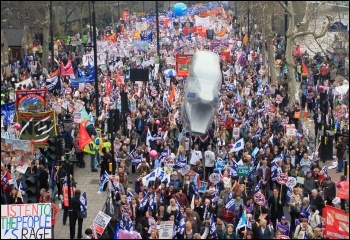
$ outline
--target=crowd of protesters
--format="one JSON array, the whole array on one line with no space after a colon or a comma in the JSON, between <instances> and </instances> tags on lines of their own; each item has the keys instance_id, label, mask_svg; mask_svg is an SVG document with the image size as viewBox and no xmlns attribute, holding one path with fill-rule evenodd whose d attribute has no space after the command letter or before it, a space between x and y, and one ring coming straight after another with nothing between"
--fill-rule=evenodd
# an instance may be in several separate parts
<instances>
[{"instance_id":1,"label":"crowd of protesters","mask_svg":"<svg viewBox=\"0 0 350 240\"><path fill-rule=\"evenodd\" d=\"M177 238L192 239L220 238L225 239L271 239L284 235L297 239L312 238L316 239L323 238L321 229L324 225L322 210L325 204L332 205L336 197L340 198L341 209L345 211L348 198L348 179L344 176L332 180L319 165L318 159L310 154L308 142L304 141L301 126L304 121L309 121L303 115L305 104L314 120L316 134L323 128L336 131L336 144L337 172L342 172L347 149L349 125L348 107L340 102L333 102L333 91L327 92L330 103L325 125L321 119L320 102L321 86L332 88L339 84L336 80L337 66L317 53L312 60L307 52L295 52L296 82L300 82L300 100L289 95L289 83L284 80L288 77L284 53L284 38L276 34L274 38L275 58L279 82L269 82L266 64L261 62L261 48L265 45L259 32L254 37L254 45L250 44L230 14L222 13L212 17L223 22L221 28L227 28L227 34L220 41L230 42L230 61L221 58L222 83L219 95L219 107L207 132L200 136L193 136L183 129L181 114L186 77L166 76L164 70L175 66L166 62L166 58L178 54L192 54L197 51L210 49L212 40L194 33L190 38L178 36L174 27L169 27L167 34L163 34L158 71L152 59L156 50L136 51L130 50L125 54L111 58L104 68L100 68L98 75L99 99L95 100L94 84L84 86L84 90L72 89L70 76L61 76L61 90L49 93L47 110L52 109L52 103L65 101L72 105L78 100L82 100L87 113L92 115L93 128L86 129L93 140L82 150L79 146L79 123L74 123L67 127L62 124L66 114L58 113L59 134L65 141L66 148L74 151L78 167L85 168L84 153L92 157L89 166L91 171L118 175L125 194L115 194L113 199L117 206L130 205L134 229L144 238L159 239L159 227L151 231L149 217L156 219L158 227L161 221L174 221L178 227L178 212L183 214L185 222L184 231L175 233ZM12 101L8 93L18 83L32 75L32 84L25 86L20 84L17 90L45 87L45 79L49 77L44 74L39 57L31 61L13 61L10 66L20 69L19 74L1 77L2 99L3 104ZM159 178L145 185L141 179L159 167L165 168L164 159L154 158L149 154L154 149L159 154L165 152L174 159L174 163L184 159L191 168L184 176L173 168L169 182L161 182ZM37 172L39 179L38 189L42 189L41 202L51 202L50 195L45 194L49 189L49 177L54 166L43 150L36 149L32 167ZM1 164L2 204L22 204L23 200L9 182L3 181L3 175L10 181L16 162L13 153L5 152L1 158L12 158L8 165ZM131 126L122 120L120 129L114 133L114 143L110 143L111 132L108 128L109 109L121 109L121 91L128 92L128 111L122 119L131 118ZM68 211L67 186L64 181L66 174L63 167L58 167L58 196L63 195L63 224L65 225ZM276 181L276 171L296 178L305 177L303 188L298 185L293 188L291 195L287 196L288 189ZM81 66L81 53L73 54L62 49L58 57L58 63L72 61L75 72L89 70ZM79 199L81 192L77 189L72 178L74 222L78 221L78 238L82 238L82 218L78 217L80 210ZM138 85L130 80L130 68L147 68L150 72L150 80ZM209 177L216 169L216 163L219 158L225 161L226 166L220 173L222 177L217 185L212 184ZM251 176L240 177L232 171L232 166L240 162L253 168ZM150 212L147 206L139 207L145 195L155 192L158 199ZM124 30L118 33L116 44L120 45L131 36L131 26L125 22ZM197 195L198 184L192 180L194 176L199 181L209 182L208 187L204 193ZM257 191L263 193L267 203L259 207L254 202L254 195ZM287 136L284 126L288 124L295 124L297 132L294 137ZM244 148L237 152L230 151L239 139L244 139ZM247 225L237 229L244 210L247 214ZM30 73L30 65L38 62L38 72ZM128 187L132 187L135 194L131 199L127 198ZM99 102L100 116L96 116L96 101ZM104 41L104 34L101 30L97 41ZM233 198L234 208L228 208L227 203ZM212 215L215 219L215 232L210 222ZM116 210L115 219L121 220L121 213ZM141 157L140 163L133 163L133 158ZM155 140L148 142L148 131ZM68 108L66 113L73 115L73 109ZM85 234L93 236L90 228ZM137 176L133 184L130 176ZM276 97L283 97L279 104ZM110 81L111 91L106 81ZM170 94L173 88L176 95ZM259 152L252 154L257 147Z\"/></svg>"}]
</instances>

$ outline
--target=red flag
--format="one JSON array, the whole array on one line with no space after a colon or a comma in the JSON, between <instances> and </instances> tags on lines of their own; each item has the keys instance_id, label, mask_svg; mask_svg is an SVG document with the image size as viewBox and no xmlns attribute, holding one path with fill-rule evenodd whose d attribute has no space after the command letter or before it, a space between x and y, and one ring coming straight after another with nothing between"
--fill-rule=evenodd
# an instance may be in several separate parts
<instances>
[{"instance_id":1,"label":"red flag","mask_svg":"<svg viewBox=\"0 0 350 240\"><path fill-rule=\"evenodd\" d=\"M80 124L79 131L79 147L81 151L83 151L85 146L91 142L91 138L83 125L84 124Z\"/></svg>"},{"instance_id":2,"label":"red flag","mask_svg":"<svg viewBox=\"0 0 350 240\"><path fill-rule=\"evenodd\" d=\"M117 73L117 77L116 78L118 86L120 86L122 83L121 75L120 74L120 70L118 69Z\"/></svg>"},{"instance_id":3,"label":"red flag","mask_svg":"<svg viewBox=\"0 0 350 240\"><path fill-rule=\"evenodd\" d=\"M108 95L111 91L113 87L112 88L112 84L111 84L109 79L108 78L107 76L105 79L105 82L106 92Z\"/></svg>"},{"instance_id":4,"label":"red flag","mask_svg":"<svg viewBox=\"0 0 350 240\"><path fill-rule=\"evenodd\" d=\"M74 72L71 61L69 58L68 61L66 65L63 64L63 62L61 62L60 71L61 69L61 75L63 76L70 75L74 75Z\"/></svg>"}]
</instances>

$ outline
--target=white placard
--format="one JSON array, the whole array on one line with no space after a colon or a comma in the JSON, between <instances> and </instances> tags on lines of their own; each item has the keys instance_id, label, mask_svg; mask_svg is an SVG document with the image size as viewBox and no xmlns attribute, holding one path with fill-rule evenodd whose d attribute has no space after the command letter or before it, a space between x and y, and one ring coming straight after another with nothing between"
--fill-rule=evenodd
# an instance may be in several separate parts
<instances>
[{"instance_id":1,"label":"white placard","mask_svg":"<svg viewBox=\"0 0 350 240\"><path fill-rule=\"evenodd\" d=\"M73 117L73 121L77 123L80 123L81 121L81 112L74 112Z\"/></svg>"},{"instance_id":2,"label":"white placard","mask_svg":"<svg viewBox=\"0 0 350 240\"><path fill-rule=\"evenodd\" d=\"M83 66L88 66L90 62L91 67L92 66L94 66L94 57L92 52L91 54L89 54L83 55ZM101 53L97 53L97 65L101 65L106 64L105 59L106 61L106 56L105 54L100 52Z\"/></svg>"},{"instance_id":3,"label":"white placard","mask_svg":"<svg viewBox=\"0 0 350 240\"><path fill-rule=\"evenodd\" d=\"M101 211L100 211L95 218L93 222L93 226L95 231L99 234L102 235L109 222L111 219L111 217Z\"/></svg>"},{"instance_id":4,"label":"white placard","mask_svg":"<svg viewBox=\"0 0 350 240\"><path fill-rule=\"evenodd\" d=\"M1 234L1 239L51 239L51 232L52 234L51 225L52 221L51 220L52 216L51 215L52 210L51 203L36 203L34 204L17 204L1 205L1 219L2 225L7 227L2 227Z\"/></svg>"},{"instance_id":5,"label":"white placard","mask_svg":"<svg viewBox=\"0 0 350 240\"><path fill-rule=\"evenodd\" d=\"M160 227L159 235L159 239L171 239L173 235L173 230L174 222L172 221L162 221Z\"/></svg>"},{"instance_id":6,"label":"white placard","mask_svg":"<svg viewBox=\"0 0 350 240\"><path fill-rule=\"evenodd\" d=\"M301 177L297 177L297 183L302 184L303 186L305 178Z\"/></svg>"}]
</instances>

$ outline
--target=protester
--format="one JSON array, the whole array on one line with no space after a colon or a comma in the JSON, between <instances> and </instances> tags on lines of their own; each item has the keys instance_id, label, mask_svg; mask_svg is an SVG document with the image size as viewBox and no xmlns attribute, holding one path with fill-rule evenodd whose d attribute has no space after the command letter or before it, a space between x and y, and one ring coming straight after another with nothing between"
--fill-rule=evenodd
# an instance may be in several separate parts
<instances>
[{"instance_id":1,"label":"protester","mask_svg":"<svg viewBox=\"0 0 350 240\"><path fill-rule=\"evenodd\" d=\"M338 171L342 171L346 143L340 134L346 134L348 126L347 106L337 101L326 116L320 103L321 85L330 89L339 85L328 61L318 54L313 61L307 52L301 53L300 47L295 50L293 63L297 71L294 83L286 81L288 75L284 37L278 34L271 35L273 45L276 59L266 59L263 52L264 36L258 29L250 36L244 34L237 18L227 7L225 3L204 3L202 9L209 5L216 10L207 17L214 32L213 40L200 33L194 19L202 14L196 6L189 6L190 15L160 25L160 56L157 57L155 34L151 27L140 31L139 24L147 23L152 26L153 16L141 18L134 16L120 24L117 29L99 29L97 39L98 53L105 52L105 64L98 66L97 81L99 97L95 97L94 75L92 63L81 63L82 53L69 51L63 46L59 46L56 69L60 69L59 86L51 86L52 76L43 72L37 75L31 72L31 66L41 60L19 62L21 74L10 73L15 79L9 78L2 82L2 89L17 88L25 89L38 88L48 88L47 110L56 110L56 104L61 104L61 113L57 114L59 136L64 139L66 148L73 149L80 167L85 167L84 154L88 154L91 172L97 172L100 164L100 178L106 173L119 176L119 189L113 193L113 201L121 201L130 207L135 224L141 223L143 238L158 237L159 232L151 231L148 217L152 216L163 221L175 221L174 235L197 239L217 236L230 239L239 237L264 239L273 238L274 234L270 222L270 218L274 227L290 225L291 235L304 238L303 231L311 238L304 221L299 225L295 221L310 214L309 209L316 207L320 214L325 200L331 205L336 195L329 178L308 150L309 142L305 141L306 131L300 131L307 118L303 115L305 103L313 117L316 130L336 130ZM181 65L176 72L176 55L186 54L191 55L200 50L210 50L220 55L222 82L217 99L218 107L206 132L199 136L193 136L184 127L182 112L186 84L191 80L181 73ZM46 154L48 168L57 171L58 196L63 192L63 224L67 219L68 188L64 179L67 173ZM293 178L306 177L302 189L282 187L277 180L277 176L284 173ZM40 188L48 189L53 186L44 183L47 178L41 165L47 167L40 156L35 156L28 169L34 173L39 166L42 180ZM348 181L343 176L337 186L337 195L341 200L341 208L345 211L345 202L348 198ZM2 194L9 194L11 190L11 173L2 163ZM131 73L135 68L149 71L149 81L135 82ZM252 228L237 227L245 209L254 216L250 221ZM277 62L277 81L272 83L269 68L265 62ZM259 207L254 202L254 193L262 193L266 201L265 206ZM128 187L136 173L135 194L129 203ZM66 115L82 117L70 126L63 126ZM300 83L300 97L296 99L289 89L296 82ZM239 177L238 168L241 164L249 167L248 176ZM30 74L32 78L30 86L19 82L19 78L26 79ZM12 102L7 91L1 99L5 105ZM292 137L286 127L293 123L296 131ZM289 206L290 217L282 212L285 201ZM108 123L111 119L122 120L111 129ZM331 102L334 96L333 91L328 91L326 98ZM85 146L81 146L81 139L92 138ZM70 62L73 74L68 74L65 68ZM17 61L11 62L11 67L18 70ZM93 230L87 229L85 233L91 238ZM217 183L213 184L213 176L220 176ZM320 187L325 197L314 191ZM174 74L170 76L164 70L174 70ZM107 137L106 133L113 133L114 140ZM78 237L82 236L78 220ZM191 169L183 168L181 164L190 165ZM323 117L327 118L327 124L323 127ZM113 110L118 110L119 116L113 115ZM85 54L90 52L90 48L84 48ZM72 196L77 194L74 189L72 184ZM102 189L107 189L107 179ZM255 219L262 224L257 227ZM219 157L224 164L220 167ZM242 148L236 148L243 141ZM156 200L153 204L153 190ZM78 83L85 85L82 90ZM129 45L129 39L135 42ZM143 43L143 48L136 43ZM283 233L276 230L276 235ZM118 124L119 130L113 128Z\"/></svg>"}]
</instances>

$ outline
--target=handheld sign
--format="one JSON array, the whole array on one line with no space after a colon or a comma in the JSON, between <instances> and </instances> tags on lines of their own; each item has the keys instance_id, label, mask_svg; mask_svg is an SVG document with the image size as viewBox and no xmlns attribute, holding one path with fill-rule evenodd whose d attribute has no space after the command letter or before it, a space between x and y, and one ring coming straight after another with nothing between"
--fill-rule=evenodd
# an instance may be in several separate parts
<instances>
[{"instance_id":1,"label":"handheld sign","mask_svg":"<svg viewBox=\"0 0 350 240\"><path fill-rule=\"evenodd\" d=\"M248 165L238 165L238 176L248 176L248 175L250 168Z\"/></svg>"},{"instance_id":2,"label":"handheld sign","mask_svg":"<svg viewBox=\"0 0 350 240\"><path fill-rule=\"evenodd\" d=\"M208 182L200 181L200 184L198 192L201 193L205 193L208 185Z\"/></svg>"},{"instance_id":3,"label":"handheld sign","mask_svg":"<svg viewBox=\"0 0 350 240\"><path fill-rule=\"evenodd\" d=\"M221 170L225 169L226 165L226 161L222 160L224 159L218 158L216 161L216 168L220 169Z\"/></svg>"},{"instance_id":4,"label":"handheld sign","mask_svg":"<svg viewBox=\"0 0 350 240\"><path fill-rule=\"evenodd\" d=\"M297 182L296 178L294 177L288 177L288 181L286 185L286 186L290 188L294 188L296 186Z\"/></svg>"},{"instance_id":5,"label":"handheld sign","mask_svg":"<svg viewBox=\"0 0 350 240\"><path fill-rule=\"evenodd\" d=\"M185 167L178 170L178 172L180 172L183 176L190 172L190 167L191 166L187 165Z\"/></svg>"},{"instance_id":6,"label":"handheld sign","mask_svg":"<svg viewBox=\"0 0 350 240\"><path fill-rule=\"evenodd\" d=\"M264 194L263 194L259 192L258 191L255 195L254 193L254 201L257 205L262 206L265 202L265 198Z\"/></svg>"},{"instance_id":7,"label":"handheld sign","mask_svg":"<svg viewBox=\"0 0 350 240\"><path fill-rule=\"evenodd\" d=\"M126 217L130 217L132 216L132 212L130 206L128 205L121 205L120 210L122 215Z\"/></svg>"},{"instance_id":8,"label":"handheld sign","mask_svg":"<svg viewBox=\"0 0 350 240\"><path fill-rule=\"evenodd\" d=\"M220 182L221 178L220 174L216 173L212 173L209 177L209 181L211 182L215 185Z\"/></svg>"},{"instance_id":9,"label":"handheld sign","mask_svg":"<svg viewBox=\"0 0 350 240\"><path fill-rule=\"evenodd\" d=\"M287 174L283 173L281 173L277 175L276 180L279 184L283 185L287 184L289 179Z\"/></svg>"},{"instance_id":10,"label":"handheld sign","mask_svg":"<svg viewBox=\"0 0 350 240\"><path fill-rule=\"evenodd\" d=\"M174 159L172 157L168 156L164 158L164 164L167 165L174 165Z\"/></svg>"}]
</instances>

